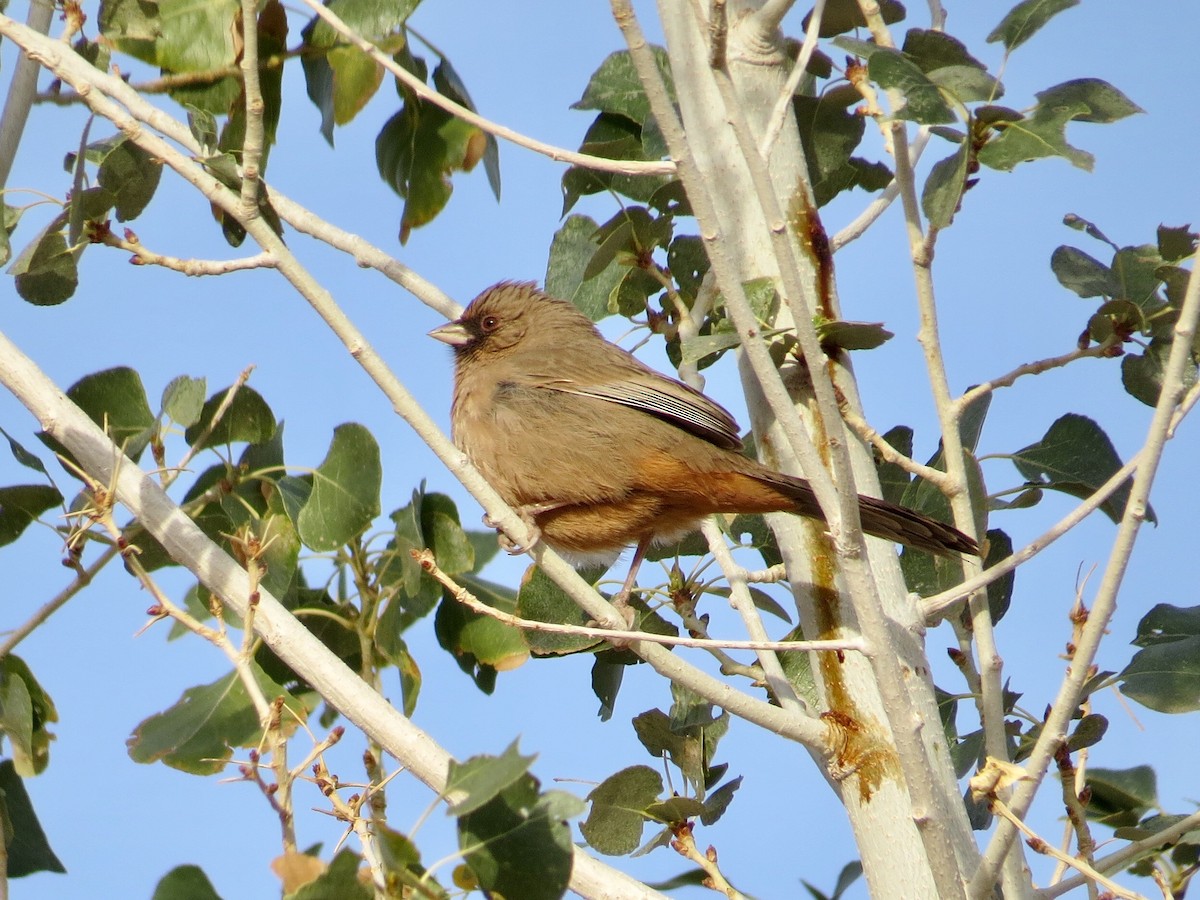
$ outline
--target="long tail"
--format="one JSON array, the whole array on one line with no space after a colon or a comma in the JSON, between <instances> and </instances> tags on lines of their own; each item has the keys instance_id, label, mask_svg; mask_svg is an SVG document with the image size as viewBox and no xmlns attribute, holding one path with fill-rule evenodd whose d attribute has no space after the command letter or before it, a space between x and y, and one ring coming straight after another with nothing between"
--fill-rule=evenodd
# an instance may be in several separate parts
<instances>
[{"instance_id":1,"label":"long tail","mask_svg":"<svg viewBox=\"0 0 1200 900\"><path fill-rule=\"evenodd\" d=\"M864 531L868 534L939 555L959 553L980 555L977 542L951 526L909 509L876 498L859 495L858 500L861 523ZM820 520L824 518L811 487L806 480L767 471L767 478L759 473L759 478L782 492L792 501L794 510L798 514Z\"/></svg>"}]
</instances>

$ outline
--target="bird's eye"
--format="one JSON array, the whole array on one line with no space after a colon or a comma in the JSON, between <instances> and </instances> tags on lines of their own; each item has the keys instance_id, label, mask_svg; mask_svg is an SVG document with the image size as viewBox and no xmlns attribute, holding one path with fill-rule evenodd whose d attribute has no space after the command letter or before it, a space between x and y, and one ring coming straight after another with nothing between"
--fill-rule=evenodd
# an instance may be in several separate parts
<instances>
[{"instance_id":1,"label":"bird's eye","mask_svg":"<svg viewBox=\"0 0 1200 900\"><path fill-rule=\"evenodd\" d=\"M499 318L494 315L487 315L481 319L480 326L484 332L492 332L499 326L500 322Z\"/></svg>"}]
</instances>

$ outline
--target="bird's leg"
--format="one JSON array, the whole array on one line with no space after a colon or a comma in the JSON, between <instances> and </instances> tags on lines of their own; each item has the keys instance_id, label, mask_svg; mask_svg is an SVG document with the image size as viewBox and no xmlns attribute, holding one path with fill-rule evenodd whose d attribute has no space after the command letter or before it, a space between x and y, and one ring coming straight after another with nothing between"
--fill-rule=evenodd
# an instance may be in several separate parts
<instances>
[{"instance_id":1,"label":"bird's leg","mask_svg":"<svg viewBox=\"0 0 1200 900\"><path fill-rule=\"evenodd\" d=\"M646 536L641 539L637 545L628 573L620 590L611 601L631 628L634 623L635 612L627 605L632 592L640 566L644 559L652 540L652 536Z\"/></svg>"},{"instance_id":2,"label":"bird's leg","mask_svg":"<svg viewBox=\"0 0 1200 900\"><path fill-rule=\"evenodd\" d=\"M535 503L514 507L514 510L529 530L530 536L526 542L520 543L513 541L508 535L501 531L498 535L498 541L502 549L511 555L518 555L527 552L540 540L541 531L535 520L535 516L558 508L566 504L552 502ZM482 520L485 527L494 529L498 527L489 515L485 514Z\"/></svg>"}]
</instances>

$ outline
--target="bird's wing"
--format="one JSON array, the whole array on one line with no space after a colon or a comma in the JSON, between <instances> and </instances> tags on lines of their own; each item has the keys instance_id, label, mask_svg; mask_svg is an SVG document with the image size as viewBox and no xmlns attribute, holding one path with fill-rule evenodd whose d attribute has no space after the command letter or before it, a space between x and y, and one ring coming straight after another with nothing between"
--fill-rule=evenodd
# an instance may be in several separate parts
<instances>
[{"instance_id":1,"label":"bird's wing","mask_svg":"<svg viewBox=\"0 0 1200 900\"><path fill-rule=\"evenodd\" d=\"M648 368L631 369L626 365L620 372L597 373L614 375L610 378L588 376L587 381L559 376L535 376L531 381L541 388L612 402L642 411L675 425L719 447L736 451L742 447L736 421L724 408L684 383L666 377Z\"/></svg>"}]
</instances>

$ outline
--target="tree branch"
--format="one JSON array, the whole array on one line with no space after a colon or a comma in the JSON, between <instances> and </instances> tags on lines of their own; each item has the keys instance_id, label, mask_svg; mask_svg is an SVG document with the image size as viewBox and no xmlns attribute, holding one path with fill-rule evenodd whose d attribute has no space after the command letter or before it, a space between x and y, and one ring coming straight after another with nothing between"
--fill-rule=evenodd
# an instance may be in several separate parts
<instances>
[{"instance_id":1,"label":"tree branch","mask_svg":"<svg viewBox=\"0 0 1200 900\"><path fill-rule=\"evenodd\" d=\"M6 186L36 92L37 80L40 70L36 61L27 55L22 55L16 60L14 74L0 119L0 190ZM32 31L43 36L47 35L53 16L55 5L49 2L30 2L27 14L27 27Z\"/></svg>"},{"instance_id":2,"label":"tree branch","mask_svg":"<svg viewBox=\"0 0 1200 900\"><path fill-rule=\"evenodd\" d=\"M714 648L758 651L866 651L862 640L773 641L765 638L761 640L703 639L644 632L556 623L527 619L507 613L483 603L439 567L431 550L411 550L412 555L426 571L448 590L455 600L475 612L516 628L544 633L572 635L625 644L635 641L662 645L703 649Z\"/></svg>"}]
</instances>

